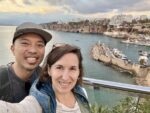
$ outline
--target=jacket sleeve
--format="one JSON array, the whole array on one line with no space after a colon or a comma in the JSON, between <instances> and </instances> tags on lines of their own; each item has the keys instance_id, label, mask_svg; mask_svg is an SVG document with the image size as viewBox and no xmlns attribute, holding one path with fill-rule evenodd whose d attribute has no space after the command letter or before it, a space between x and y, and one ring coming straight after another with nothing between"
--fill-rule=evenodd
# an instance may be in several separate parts
<instances>
[{"instance_id":1,"label":"jacket sleeve","mask_svg":"<svg viewBox=\"0 0 150 113\"><path fill-rule=\"evenodd\" d=\"M11 103L3 101L0 101L0 113L42 113L42 109L38 102L35 98L36 97L30 96L26 96L28 97L24 97L26 98L19 103Z\"/></svg>"}]
</instances>

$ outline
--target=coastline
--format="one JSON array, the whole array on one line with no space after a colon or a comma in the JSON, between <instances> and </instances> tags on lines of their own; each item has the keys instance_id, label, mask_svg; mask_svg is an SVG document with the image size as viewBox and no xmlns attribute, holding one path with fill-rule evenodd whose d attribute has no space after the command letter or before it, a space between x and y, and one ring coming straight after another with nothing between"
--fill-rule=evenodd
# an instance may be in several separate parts
<instances>
[{"instance_id":1,"label":"coastline","mask_svg":"<svg viewBox=\"0 0 150 113\"><path fill-rule=\"evenodd\" d=\"M114 66L118 69L122 69L124 71L129 73L133 75L135 80L138 85L149 86L150 86L150 67L148 66L141 66L140 64L136 64L132 62L126 58L120 57L116 57L112 52L112 50L105 45L103 44L97 43L92 47L91 54L93 59L104 63L108 65L113 67Z\"/></svg>"},{"instance_id":2,"label":"coastline","mask_svg":"<svg viewBox=\"0 0 150 113\"><path fill-rule=\"evenodd\" d=\"M145 21L137 20L132 20L131 22L123 21L122 23L118 23L113 25L113 23L111 26L111 20L107 19L102 19L104 20L90 21L88 20L76 22L60 23L56 22L46 23L42 23L43 28L51 30L60 31L68 32L79 33L80 33L99 34L111 37L118 39L122 39L122 41L120 42L139 45L148 46L150 46L150 20ZM144 22L146 23L143 23ZM126 41L127 40L129 41Z\"/></svg>"}]
</instances>

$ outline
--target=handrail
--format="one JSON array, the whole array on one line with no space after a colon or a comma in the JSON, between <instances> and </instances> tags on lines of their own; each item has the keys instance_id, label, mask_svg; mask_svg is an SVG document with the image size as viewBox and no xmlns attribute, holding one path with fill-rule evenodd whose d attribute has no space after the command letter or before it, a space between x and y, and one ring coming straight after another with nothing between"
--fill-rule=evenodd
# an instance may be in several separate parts
<instances>
[{"instance_id":1,"label":"handrail","mask_svg":"<svg viewBox=\"0 0 150 113\"><path fill-rule=\"evenodd\" d=\"M84 77L83 79L83 83L88 85L97 86L103 87L106 88L116 89L124 91L134 92L135 93L148 94L149 96L150 92L150 87L142 86L135 85L123 83L109 81L97 79L90 78Z\"/></svg>"}]
</instances>

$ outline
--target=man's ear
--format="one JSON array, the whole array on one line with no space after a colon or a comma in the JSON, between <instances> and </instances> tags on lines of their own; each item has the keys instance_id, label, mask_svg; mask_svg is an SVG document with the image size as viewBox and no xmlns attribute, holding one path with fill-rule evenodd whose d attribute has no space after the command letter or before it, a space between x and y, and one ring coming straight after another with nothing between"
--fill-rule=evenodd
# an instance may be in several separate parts
<instances>
[{"instance_id":1,"label":"man's ear","mask_svg":"<svg viewBox=\"0 0 150 113\"><path fill-rule=\"evenodd\" d=\"M10 49L13 54L14 54L14 48L15 50L14 45L11 45Z\"/></svg>"}]
</instances>

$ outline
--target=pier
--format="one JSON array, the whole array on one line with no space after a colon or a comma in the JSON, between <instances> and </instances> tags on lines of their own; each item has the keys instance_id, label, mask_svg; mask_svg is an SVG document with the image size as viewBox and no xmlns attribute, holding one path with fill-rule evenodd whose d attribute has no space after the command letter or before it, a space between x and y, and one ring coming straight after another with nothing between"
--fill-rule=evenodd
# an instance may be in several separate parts
<instances>
[{"instance_id":1,"label":"pier","mask_svg":"<svg viewBox=\"0 0 150 113\"><path fill-rule=\"evenodd\" d=\"M149 86L150 86L150 66L147 65L146 67L144 64L144 66L130 61L128 58L117 49L115 47L114 49L110 48L104 44L99 42L95 44L92 48L91 54L93 58L94 59L98 61L100 61L104 63L113 67L117 67L115 68L120 69L122 70L130 73L134 76L135 80L138 85Z\"/></svg>"}]
</instances>

